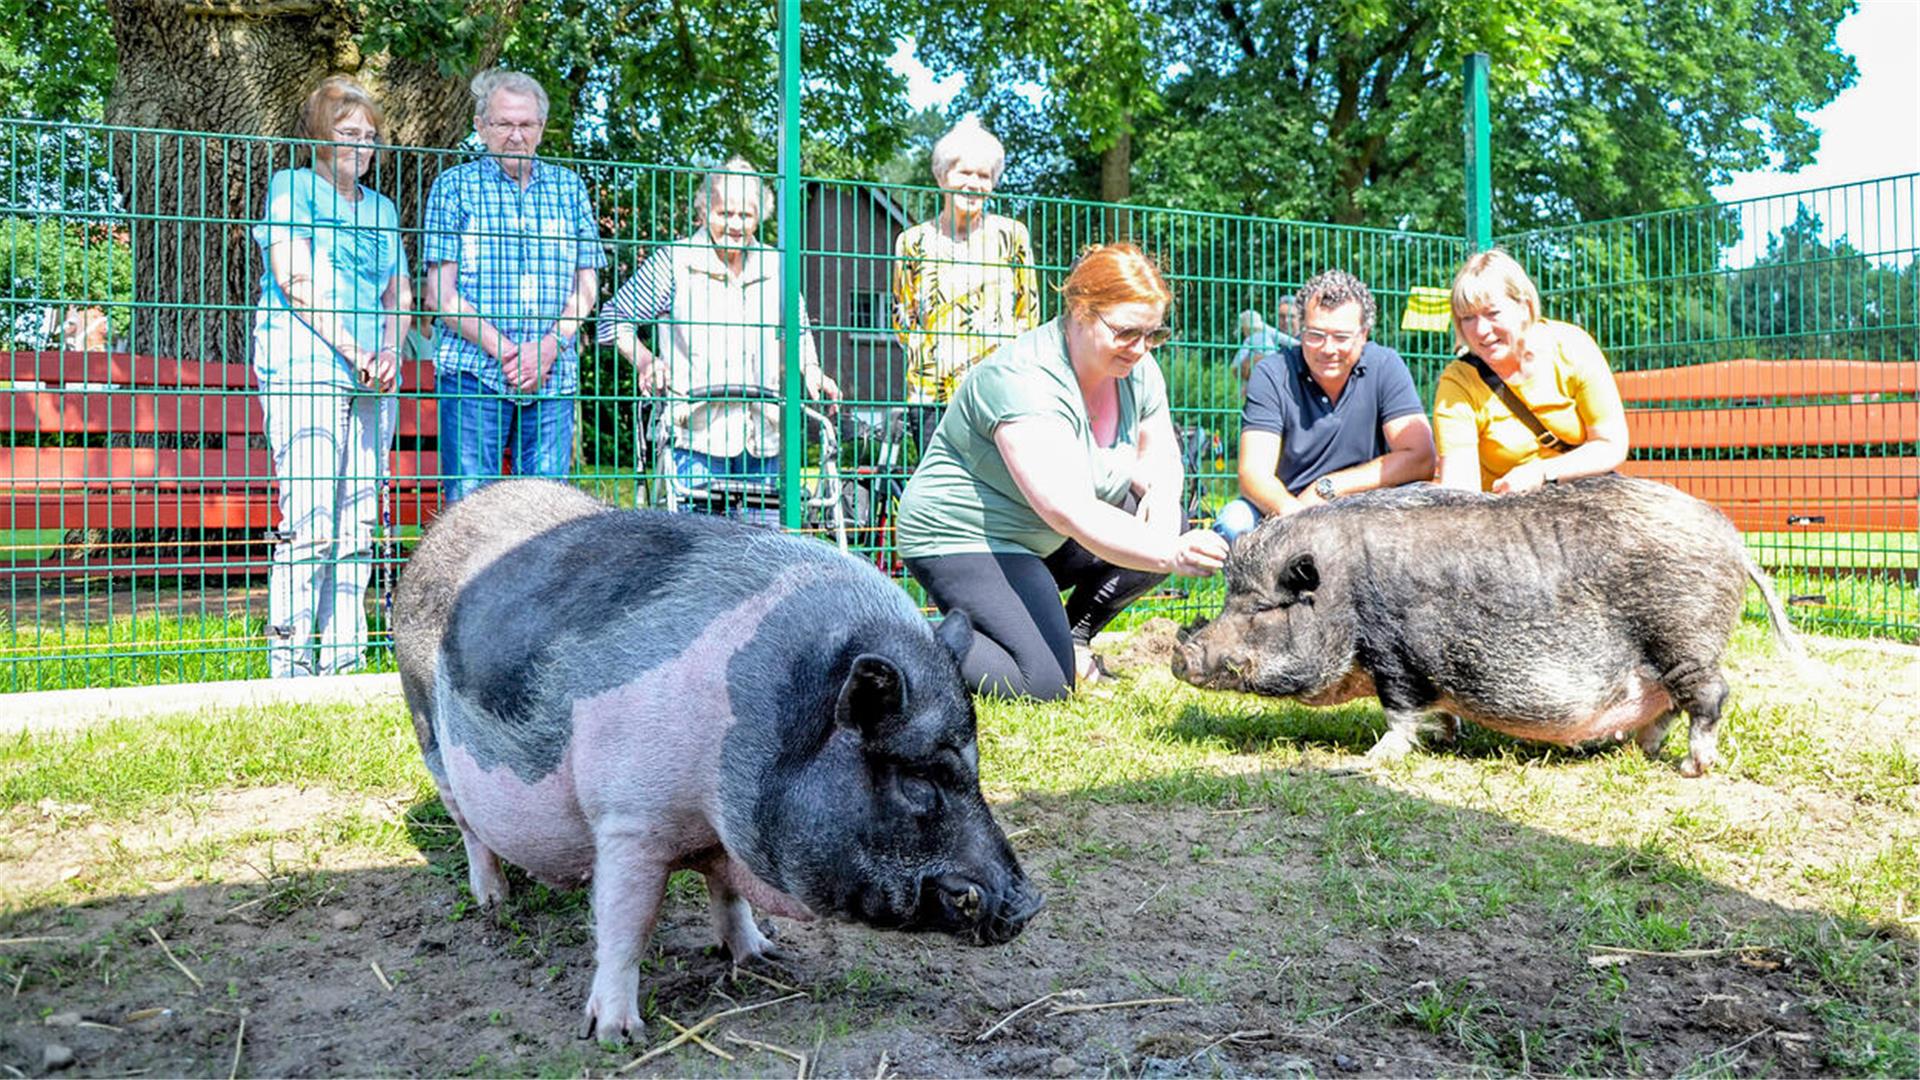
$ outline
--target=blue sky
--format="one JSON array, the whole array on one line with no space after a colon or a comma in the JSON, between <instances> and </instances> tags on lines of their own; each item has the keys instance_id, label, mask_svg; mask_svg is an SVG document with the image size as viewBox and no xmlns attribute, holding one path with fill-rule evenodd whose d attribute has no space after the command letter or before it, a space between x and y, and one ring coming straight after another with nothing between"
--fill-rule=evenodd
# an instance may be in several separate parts
<instances>
[{"instance_id":1,"label":"blue sky","mask_svg":"<svg viewBox=\"0 0 1920 1080\"><path fill-rule=\"evenodd\" d=\"M1723 201L1769 196L1816 187L1920 171L1920 0L1862 0L1858 10L1841 24L1837 36L1840 47L1854 56L1858 74L1855 84L1809 118L1823 133L1815 164L1794 174L1766 170L1738 175L1714 189L1714 196ZM963 85L959 75L938 81L915 59L910 45L902 43L890 65L909 80L909 101L915 109L950 101Z\"/></svg>"}]
</instances>

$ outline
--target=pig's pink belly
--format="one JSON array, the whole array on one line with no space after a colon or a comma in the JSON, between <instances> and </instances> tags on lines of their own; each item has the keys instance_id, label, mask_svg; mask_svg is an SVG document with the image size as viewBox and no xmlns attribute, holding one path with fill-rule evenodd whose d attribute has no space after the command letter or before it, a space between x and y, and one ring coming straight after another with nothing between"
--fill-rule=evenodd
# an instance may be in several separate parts
<instances>
[{"instance_id":1,"label":"pig's pink belly","mask_svg":"<svg viewBox=\"0 0 1920 1080\"><path fill-rule=\"evenodd\" d=\"M1641 728L1673 708L1672 698L1660 684L1637 673L1630 677L1623 698L1595 711L1583 711L1550 720L1494 714L1451 699L1442 699L1434 707L1480 725L1515 737L1567 746L1602 740L1617 741L1630 737Z\"/></svg>"},{"instance_id":2,"label":"pig's pink belly","mask_svg":"<svg viewBox=\"0 0 1920 1080\"><path fill-rule=\"evenodd\" d=\"M464 747L442 746L443 762L462 816L487 848L541 881L554 886L578 886L592 875L595 846L591 828L581 813L575 793L570 758L537 783L527 784L508 767L484 769Z\"/></svg>"}]
</instances>

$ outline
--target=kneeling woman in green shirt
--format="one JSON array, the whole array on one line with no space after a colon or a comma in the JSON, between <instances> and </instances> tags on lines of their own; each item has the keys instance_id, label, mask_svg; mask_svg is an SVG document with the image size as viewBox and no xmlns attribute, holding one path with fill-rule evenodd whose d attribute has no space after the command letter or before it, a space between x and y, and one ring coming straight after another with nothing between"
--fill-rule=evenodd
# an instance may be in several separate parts
<instances>
[{"instance_id":1,"label":"kneeling woman in green shirt","mask_svg":"<svg viewBox=\"0 0 1920 1080\"><path fill-rule=\"evenodd\" d=\"M950 402L902 499L897 534L907 568L943 612L964 611L973 625L973 641L961 663L963 677L977 692L1051 700L1063 697L1092 670L1089 642L1115 615L1170 573L1202 577L1220 568L1227 552L1226 541L1210 530L1188 530L1181 507L1182 469L1161 374L1150 352L1171 336L1165 321L1172 294L1157 267L1134 245L1119 243L1091 247L1076 261L1063 291L1065 313L998 349L968 375Z\"/></svg>"}]
</instances>

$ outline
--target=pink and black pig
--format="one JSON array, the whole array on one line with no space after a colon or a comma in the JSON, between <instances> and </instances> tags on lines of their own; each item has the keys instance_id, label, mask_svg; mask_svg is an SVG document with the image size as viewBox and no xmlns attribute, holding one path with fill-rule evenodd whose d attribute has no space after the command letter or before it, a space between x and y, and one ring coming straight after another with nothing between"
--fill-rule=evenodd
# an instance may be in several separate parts
<instances>
[{"instance_id":1,"label":"pink and black pig","mask_svg":"<svg viewBox=\"0 0 1920 1080\"><path fill-rule=\"evenodd\" d=\"M641 1034L638 960L654 926L670 872L687 867L705 875L716 936L737 962L772 951L751 907L789 918L836 917L887 929L944 932L978 945L1009 942L1042 905L980 793L975 718L953 651L969 635L964 617L948 619L937 635L904 593L867 564L815 542L705 516L614 510L565 485L537 479L497 481L446 510L405 567L392 612L402 685L428 769L465 843L473 898L484 907L507 897L503 860L554 886L591 885L596 965L582 1033L617 1039Z\"/></svg>"},{"instance_id":2,"label":"pink and black pig","mask_svg":"<svg viewBox=\"0 0 1920 1080\"><path fill-rule=\"evenodd\" d=\"M1228 594L1219 617L1189 635L1173 658L1174 673L1200 686L1250 691L1318 706L1377 696L1390 726L1368 756L1377 760L1402 756L1415 746L1424 719L1464 720L1517 737L1565 745L1632 738L1651 756L1680 712L1689 716L1689 753L1681 772L1700 776L1715 763L1717 729L1729 691L1720 662L1752 581L1761 591L1777 634L1790 655L1800 650L1776 595L1728 519L1712 506L1664 484L1607 474L1506 496L1450 491L1427 485L1365 493L1265 523L1236 542L1227 564Z\"/></svg>"}]
</instances>

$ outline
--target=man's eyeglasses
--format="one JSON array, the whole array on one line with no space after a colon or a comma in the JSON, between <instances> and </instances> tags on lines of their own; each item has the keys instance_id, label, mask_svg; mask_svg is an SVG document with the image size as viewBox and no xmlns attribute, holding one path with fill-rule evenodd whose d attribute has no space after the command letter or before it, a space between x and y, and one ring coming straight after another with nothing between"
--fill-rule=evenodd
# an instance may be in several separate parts
<instances>
[{"instance_id":1,"label":"man's eyeglasses","mask_svg":"<svg viewBox=\"0 0 1920 1080\"><path fill-rule=\"evenodd\" d=\"M1111 333L1118 345L1129 347L1144 342L1149 349L1160 347L1170 340L1173 332L1170 326L1163 325L1151 328L1131 327L1116 327L1096 312L1096 317Z\"/></svg>"},{"instance_id":2,"label":"man's eyeglasses","mask_svg":"<svg viewBox=\"0 0 1920 1080\"><path fill-rule=\"evenodd\" d=\"M545 123L517 123L493 121L486 121L487 127L493 131L502 135L517 132L526 137L544 131Z\"/></svg>"},{"instance_id":3,"label":"man's eyeglasses","mask_svg":"<svg viewBox=\"0 0 1920 1080\"><path fill-rule=\"evenodd\" d=\"M1345 348L1362 336L1357 333L1330 333L1316 329L1306 329L1300 335L1300 339L1303 343L1317 347L1330 344L1337 348Z\"/></svg>"}]
</instances>

